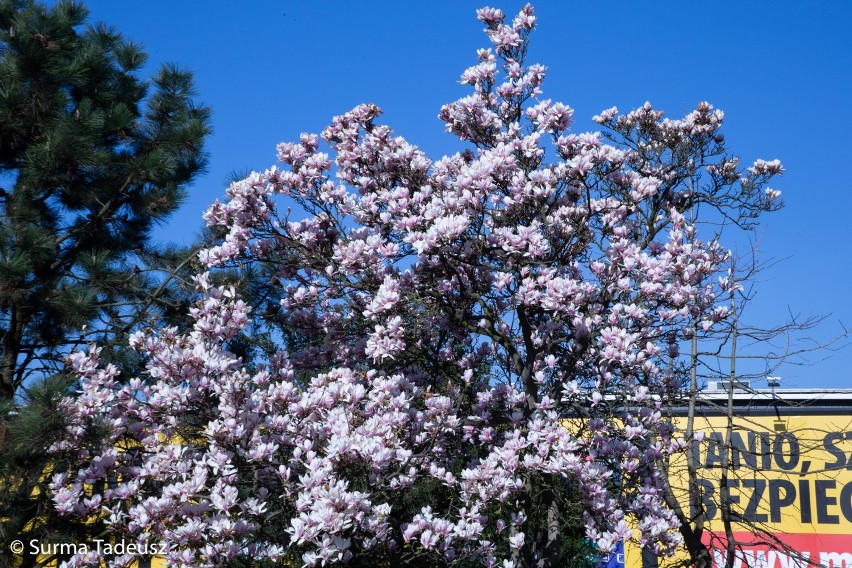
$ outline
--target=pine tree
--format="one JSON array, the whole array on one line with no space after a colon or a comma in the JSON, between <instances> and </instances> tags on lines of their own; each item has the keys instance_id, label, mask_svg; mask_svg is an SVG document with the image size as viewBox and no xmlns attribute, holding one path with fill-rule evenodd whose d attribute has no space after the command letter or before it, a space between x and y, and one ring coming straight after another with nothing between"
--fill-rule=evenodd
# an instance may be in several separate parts
<instances>
[{"instance_id":1,"label":"pine tree","mask_svg":"<svg viewBox=\"0 0 852 568\"><path fill-rule=\"evenodd\" d=\"M151 294L170 291L154 268L161 257L163 266L176 266L173 250L161 255L151 240L152 230L178 208L191 182L205 166L204 140L209 131L210 110L194 101L192 74L166 65L149 81L139 75L147 57L141 47L105 25L87 23L88 11L80 2L64 1L49 7L30 0L0 0L0 457L0 540L5 543L23 530L37 536L55 531L48 502L38 499L45 464L42 455L52 429L56 399L67 391L63 360L74 347L95 340L107 342L142 322L151 309L170 310Z\"/></svg>"},{"instance_id":2,"label":"pine tree","mask_svg":"<svg viewBox=\"0 0 852 568\"><path fill-rule=\"evenodd\" d=\"M31 375L54 371L71 338L79 340L80 330L100 317L110 322L121 310L122 301L138 292L143 280L132 267L132 257L148 247L151 228L178 208L188 184L205 164L203 140L208 131L209 110L192 102L192 74L167 66L149 83L137 75L146 58L139 45L124 40L118 32L102 25L83 27L88 11L78 2L61 2L51 9L29 1L11 0L0 3L0 174L3 188L0 199L0 395L8 400Z\"/></svg>"}]
</instances>

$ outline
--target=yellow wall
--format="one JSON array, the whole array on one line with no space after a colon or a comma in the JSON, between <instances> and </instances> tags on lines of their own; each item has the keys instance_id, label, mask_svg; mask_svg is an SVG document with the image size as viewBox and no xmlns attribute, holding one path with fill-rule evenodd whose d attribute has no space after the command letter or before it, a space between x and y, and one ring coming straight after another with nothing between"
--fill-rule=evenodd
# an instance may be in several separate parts
<instances>
[{"instance_id":1,"label":"yellow wall","mask_svg":"<svg viewBox=\"0 0 852 568\"><path fill-rule=\"evenodd\" d=\"M734 448L729 476L732 511L743 516L746 522L734 522L735 538L743 543L735 566L767 568L797 568L796 558L767 546L765 537L754 536L756 527L777 537L781 543L804 553L813 561L820 561L830 568L852 568L852 415L835 416L735 417L732 444ZM725 535L719 508L719 490L726 423L726 417L696 417L694 430L705 434L704 440L692 448L698 463L698 482L710 522L704 528L713 533L713 547L720 550L725 544L717 537ZM685 454L670 463L670 480L680 503L685 504L688 482ZM627 546L627 567L641 567L640 553L635 546ZM684 552L671 561L661 561L660 566L683 565ZM676 420L682 430L686 424L686 418ZM687 504L684 512L691 514Z\"/></svg>"}]
</instances>

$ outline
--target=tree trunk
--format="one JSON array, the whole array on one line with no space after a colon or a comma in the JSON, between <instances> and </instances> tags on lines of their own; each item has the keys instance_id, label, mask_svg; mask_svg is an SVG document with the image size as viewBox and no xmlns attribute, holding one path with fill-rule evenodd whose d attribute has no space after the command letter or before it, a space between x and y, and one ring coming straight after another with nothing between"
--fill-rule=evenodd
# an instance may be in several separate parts
<instances>
[{"instance_id":1,"label":"tree trunk","mask_svg":"<svg viewBox=\"0 0 852 568\"><path fill-rule=\"evenodd\" d=\"M18 308L12 308L10 311L9 325L2 343L2 359L0 359L0 400L10 400L14 398L16 390L16 380L17 362L20 351L20 346L23 333L23 326Z\"/></svg>"},{"instance_id":2,"label":"tree trunk","mask_svg":"<svg viewBox=\"0 0 852 568\"><path fill-rule=\"evenodd\" d=\"M543 492L542 497L547 506L547 528L546 543L542 550L542 554L539 560L537 568L552 568L557 567L560 559L560 514L558 505L553 491L548 488Z\"/></svg>"}]
</instances>

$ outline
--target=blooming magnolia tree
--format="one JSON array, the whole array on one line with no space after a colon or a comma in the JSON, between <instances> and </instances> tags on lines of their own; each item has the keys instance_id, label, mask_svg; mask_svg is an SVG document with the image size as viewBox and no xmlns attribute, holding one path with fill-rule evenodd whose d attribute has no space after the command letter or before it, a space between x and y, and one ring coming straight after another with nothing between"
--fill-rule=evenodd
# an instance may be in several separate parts
<instances>
[{"instance_id":1,"label":"blooming magnolia tree","mask_svg":"<svg viewBox=\"0 0 852 568\"><path fill-rule=\"evenodd\" d=\"M201 255L210 268L251 265L268 273L267 302L248 307L232 288L214 285L209 274L199 274L193 329L182 334L173 329L136 333L129 342L148 362L145 376L129 378L98 362L98 347L70 358L82 392L67 400L68 436L54 450L74 454L80 468L53 476L56 507L70 515L103 515L117 535L139 542L165 542L170 565L206 566L267 561L294 564L567 566L566 531L575 526L603 552L628 538L664 553L680 542L677 519L664 505L662 460L685 447L659 409L680 386L672 364L680 339L727 316L716 296L726 289L726 253L711 235L699 241L694 211L745 223L776 202L777 192L764 186L781 164L761 161L745 171L726 152L719 131L723 114L705 103L681 120L667 120L648 104L623 116L611 109L594 118L606 133L570 134L571 108L540 96L546 68L523 61L536 16L528 5L508 24L496 8L477 11L493 47L479 51L478 62L461 75L474 92L440 109L447 131L469 144L470 150L434 161L378 121L379 108L364 104L337 118L322 133L279 145L277 166L230 185L226 202L214 204L204 216L225 238ZM227 350L228 340L247 325L266 332L280 348L251 369Z\"/></svg>"}]
</instances>

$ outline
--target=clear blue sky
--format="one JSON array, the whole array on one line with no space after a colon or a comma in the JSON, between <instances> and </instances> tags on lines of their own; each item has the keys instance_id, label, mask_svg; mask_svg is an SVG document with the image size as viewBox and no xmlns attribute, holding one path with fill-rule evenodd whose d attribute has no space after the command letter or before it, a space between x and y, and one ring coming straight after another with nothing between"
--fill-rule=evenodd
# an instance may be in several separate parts
<instances>
[{"instance_id":1,"label":"clear blue sky","mask_svg":"<svg viewBox=\"0 0 852 568\"><path fill-rule=\"evenodd\" d=\"M539 22L528 60L549 66L544 95L575 108L575 131L595 129L590 117L611 105L625 111L649 101L675 118L705 99L726 112L725 140L748 164L756 158L782 159L787 173L772 186L783 191L786 209L766 218L758 234L761 259L784 259L761 277L748 319L766 324L782 322L787 314L831 314L812 338L820 342L852 326L852 244L850 240L852 205L852 68L852 1L806 2L786 0L771 2L580 2L544 1L535 4ZM332 117L362 102L374 102L384 110L384 122L434 158L456 149L436 115L442 105L468 93L457 81L461 72L475 60L475 49L488 45L474 14L478 2L359 2L179 0L86 0L93 18L115 26L126 36L145 45L152 66L172 61L195 72L199 98L214 108L209 170L193 187L189 201L161 232L162 239L188 243L199 229L204 208L222 194L231 173L265 168L274 163L275 144L324 128ZM814 365L782 367L783 387L852 387L852 348L832 354L813 355ZM514 16L521 3L491 4Z\"/></svg>"}]
</instances>

